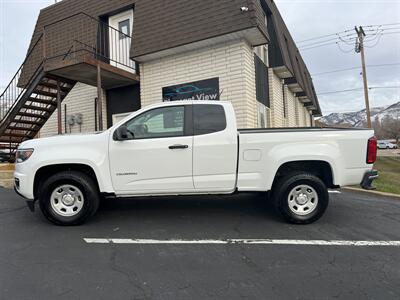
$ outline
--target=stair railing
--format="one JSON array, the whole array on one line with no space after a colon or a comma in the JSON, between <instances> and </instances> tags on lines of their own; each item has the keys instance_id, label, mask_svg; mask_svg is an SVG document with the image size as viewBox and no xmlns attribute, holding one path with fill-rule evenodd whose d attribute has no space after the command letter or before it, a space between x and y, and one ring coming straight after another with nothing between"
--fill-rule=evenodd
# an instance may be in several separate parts
<instances>
[{"instance_id":1,"label":"stair railing","mask_svg":"<svg viewBox=\"0 0 400 300\"><path fill-rule=\"evenodd\" d=\"M110 26L106 23L85 13L80 12L45 26L43 32L29 51L20 67L4 90L0 96L0 126L21 97L43 67L45 63L54 59L59 59L64 60L68 58L76 58L84 54L89 54L94 58L102 61L121 69L131 72L137 72L137 63L130 59L130 50L132 43L132 36ZM35 59L39 61L33 73L24 69L28 61L29 67L34 64ZM40 54L35 52L40 50ZM130 31L131 24L128 27Z\"/></svg>"},{"instance_id":2,"label":"stair railing","mask_svg":"<svg viewBox=\"0 0 400 300\"><path fill-rule=\"evenodd\" d=\"M26 57L16 73L15 74L0 96L0 125L8 114L14 105L18 102L20 98L24 93L26 89L24 88L29 85L40 68L42 67L43 63L40 63L36 70L34 72L30 79L23 83L21 81L21 75L23 71L25 65L27 61L31 58L34 51L38 49L41 45L43 35L40 35L38 39L28 53Z\"/></svg>"}]
</instances>

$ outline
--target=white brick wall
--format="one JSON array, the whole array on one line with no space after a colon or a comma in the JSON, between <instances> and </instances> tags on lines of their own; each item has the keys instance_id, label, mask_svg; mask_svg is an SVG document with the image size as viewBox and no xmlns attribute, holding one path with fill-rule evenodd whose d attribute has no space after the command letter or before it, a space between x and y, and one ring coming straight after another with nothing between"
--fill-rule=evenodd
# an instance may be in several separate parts
<instances>
[{"instance_id":1,"label":"white brick wall","mask_svg":"<svg viewBox=\"0 0 400 300\"><path fill-rule=\"evenodd\" d=\"M305 111L306 119L306 125L307 127L311 127L312 126L310 116L310 112L306 109L305 108L306 112Z\"/></svg>"},{"instance_id":2,"label":"white brick wall","mask_svg":"<svg viewBox=\"0 0 400 300\"><path fill-rule=\"evenodd\" d=\"M297 127L296 116L296 104L297 100L295 97L293 92L291 92L286 86L287 104L287 108L288 116L287 121L288 127Z\"/></svg>"},{"instance_id":3,"label":"white brick wall","mask_svg":"<svg viewBox=\"0 0 400 300\"><path fill-rule=\"evenodd\" d=\"M80 83L77 83L67 96L62 103L62 132L65 132L64 120L65 116L65 112L64 108L67 104L67 116L74 114L81 113L83 117L83 122L81 128L77 124L71 127L71 133L88 132L95 132L95 98L97 98L97 88ZM40 132L40 137L45 137L55 135L58 133L57 118L57 109L43 127ZM105 130L107 127L107 118L106 97L104 92L103 95L103 124ZM70 128L67 124L67 133L69 133Z\"/></svg>"},{"instance_id":4,"label":"white brick wall","mask_svg":"<svg viewBox=\"0 0 400 300\"><path fill-rule=\"evenodd\" d=\"M298 109L298 113L299 127L304 127L306 126L305 113L305 109L303 105L300 101L297 101Z\"/></svg>"},{"instance_id":5,"label":"white brick wall","mask_svg":"<svg viewBox=\"0 0 400 300\"><path fill-rule=\"evenodd\" d=\"M220 90L222 91L221 100L231 101L237 114L238 127L257 127L258 120L257 111L257 106L255 86L255 71L253 50L247 42L243 40L237 40L216 45L184 53L166 57L141 64L141 101L143 106L162 101L162 87L186 83L215 77L219 77L220 85Z\"/></svg>"},{"instance_id":6,"label":"white brick wall","mask_svg":"<svg viewBox=\"0 0 400 300\"><path fill-rule=\"evenodd\" d=\"M272 69L269 69L269 90L271 114L272 127L286 127L286 121L284 115L283 95L282 80L274 73Z\"/></svg>"}]
</instances>

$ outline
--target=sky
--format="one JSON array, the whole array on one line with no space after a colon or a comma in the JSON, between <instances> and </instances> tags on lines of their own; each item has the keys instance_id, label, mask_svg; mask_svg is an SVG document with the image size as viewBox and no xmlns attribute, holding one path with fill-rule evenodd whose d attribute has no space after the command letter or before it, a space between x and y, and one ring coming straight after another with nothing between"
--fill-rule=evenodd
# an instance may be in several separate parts
<instances>
[{"instance_id":1,"label":"sky","mask_svg":"<svg viewBox=\"0 0 400 300\"><path fill-rule=\"evenodd\" d=\"M349 30L343 35L352 34L355 26L363 26L385 24L397 24L384 27L396 28L390 31L398 33L381 35L366 44L366 62L368 67L367 72L369 86L381 88L370 90L370 101L372 107L386 106L400 101L400 0L275 0L278 7L295 41L299 42L321 36ZM324 93L352 89L363 88L361 69L357 69L325 74L319 74L337 70L361 67L361 56L354 52L354 45L340 44L340 48L332 41L330 45L312 48L322 39L298 43L299 48L312 76L322 110L324 115L334 112L346 112L364 109L363 89L353 91L329 94ZM6 86L21 64L25 56L40 9L54 3L54 0L0 0L0 90ZM372 31L368 33L372 39L377 31ZM383 64L387 66L374 67ZM336 38L331 36L324 39Z\"/></svg>"}]
</instances>

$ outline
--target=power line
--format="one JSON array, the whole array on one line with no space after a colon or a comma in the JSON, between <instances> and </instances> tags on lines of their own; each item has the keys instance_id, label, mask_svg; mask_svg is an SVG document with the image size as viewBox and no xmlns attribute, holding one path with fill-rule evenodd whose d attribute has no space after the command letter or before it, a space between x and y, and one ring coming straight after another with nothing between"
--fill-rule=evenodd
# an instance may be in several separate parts
<instances>
[{"instance_id":1,"label":"power line","mask_svg":"<svg viewBox=\"0 0 400 300\"><path fill-rule=\"evenodd\" d=\"M361 67L350 67L352 68L348 68L335 70L324 72L312 74L313 77L322 75L335 73L347 71L359 69L361 69ZM373 65L369 65L366 67L370 68L383 67L389 66L400 65L400 62L396 63L381 64Z\"/></svg>"},{"instance_id":2,"label":"power line","mask_svg":"<svg viewBox=\"0 0 400 300\"><path fill-rule=\"evenodd\" d=\"M342 52L347 53L352 51L343 50L338 43L344 43L349 45L359 38L355 33L348 33L353 30L346 30L341 32L330 34L324 35L317 37L304 40L297 42L299 44L299 50L304 51L310 50L315 48L327 46L337 44L339 48ZM398 26L392 27L384 27L387 26L400 25L400 23L390 23L392 24L372 25L368 25L366 31L374 32L375 33L370 33L365 36L365 42L371 42L377 39L379 40L372 46L365 46L372 48L379 44L380 40L383 35L390 34L395 34L400 33L400 31L390 31L400 29ZM371 29L376 26L378 28Z\"/></svg>"},{"instance_id":3,"label":"power line","mask_svg":"<svg viewBox=\"0 0 400 300\"><path fill-rule=\"evenodd\" d=\"M300 41L297 42L297 44L303 43L309 41L320 39L331 36L335 36L339 34L350 32L353 30L346 30L344 31L343 31L335 33L323 35L316 37L307 39Z\"/></svg>"},{"instance_id":4,"label":"power line","mask_svg":"<svg viewBox=\"0 0 400 300\"><path fill-rule=\"evenodd\" d=\"M336 43L340 51L346 54L351 52L355 50L352 48L351 48L348 50L346 50L342 49L339 43Z\"/></svg>"},{"instance_id":5,"label":"power line","mask_svg":"<svg viewBox=\"0 0 400 300\"><path fill-rule=\"evenodd\" d=\"M337 42L333 43L328 43L324 44L311 47L305 48L299 48L299 50L304 51L305 51L316 48L327 46L336 44Z\"/></svg>"},{"instance_id":6,"label":"power line","mask_svg":"<svg viewBox=\"0 0 400 300\"><path fill-rule=\"evenodd\" d=\"M388 24L382 24L368 25L364 25L361 27L370 27L385 26L400 25L400 23L390 23Z\"/></svg>"},{"instance_id":7,"label":"power line","mask_svg":"<svg viewBox=\"0 0 400 300\"><path fill-rule=\"evenodd\" d=\"M318 93L317 96L321 95L325 95L332 94L348 92L355 91L359 91L365 89L363 88L353 88L355 89L350 89L334 91ZM400 89L400 86L378 86L376 87L371 87L367 88L370 90L375 89Z\"/></svg>"},{"instance_id":8,"label":"power line","mask_svg":"<svg viewBox=\"0 0 400 300\"><path fill-rule=\"evenodd\" d=\"M353 37L356 35L353 33L345 35L342 35L338 33L337 35L336 33L334 38L325 39L317 41L314 41L310 43L302 44L304 45L299 45L299 48L307 48L311 46L322 44L333 41L338 42L342 42L348 44L351 42L351 37Z\"/></svg>"}]
</instances>

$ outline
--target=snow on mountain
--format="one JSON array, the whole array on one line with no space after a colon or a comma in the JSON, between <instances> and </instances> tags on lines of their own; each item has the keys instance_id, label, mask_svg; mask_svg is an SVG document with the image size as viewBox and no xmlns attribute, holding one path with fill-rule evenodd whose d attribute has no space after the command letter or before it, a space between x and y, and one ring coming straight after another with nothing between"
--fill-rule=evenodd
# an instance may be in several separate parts
<instances>
[{"instance_id":1,"label":"snow on mountain","mask_svg":"<svg viewBox=\"0 0 400 300\"><path fill-rule=\"evenodd\" d=\"M342 113L332 113L326 116L322 117L319 121L327 125L333 126L334 125L350 125L353 127L362 127L366 122L366 109L354 112ZM381 121L385 118L390 118L395 119L400 118L400 101L390 106L371 108L371 119L373 122L377 118Z\"/></svg>"}]
</instances>

